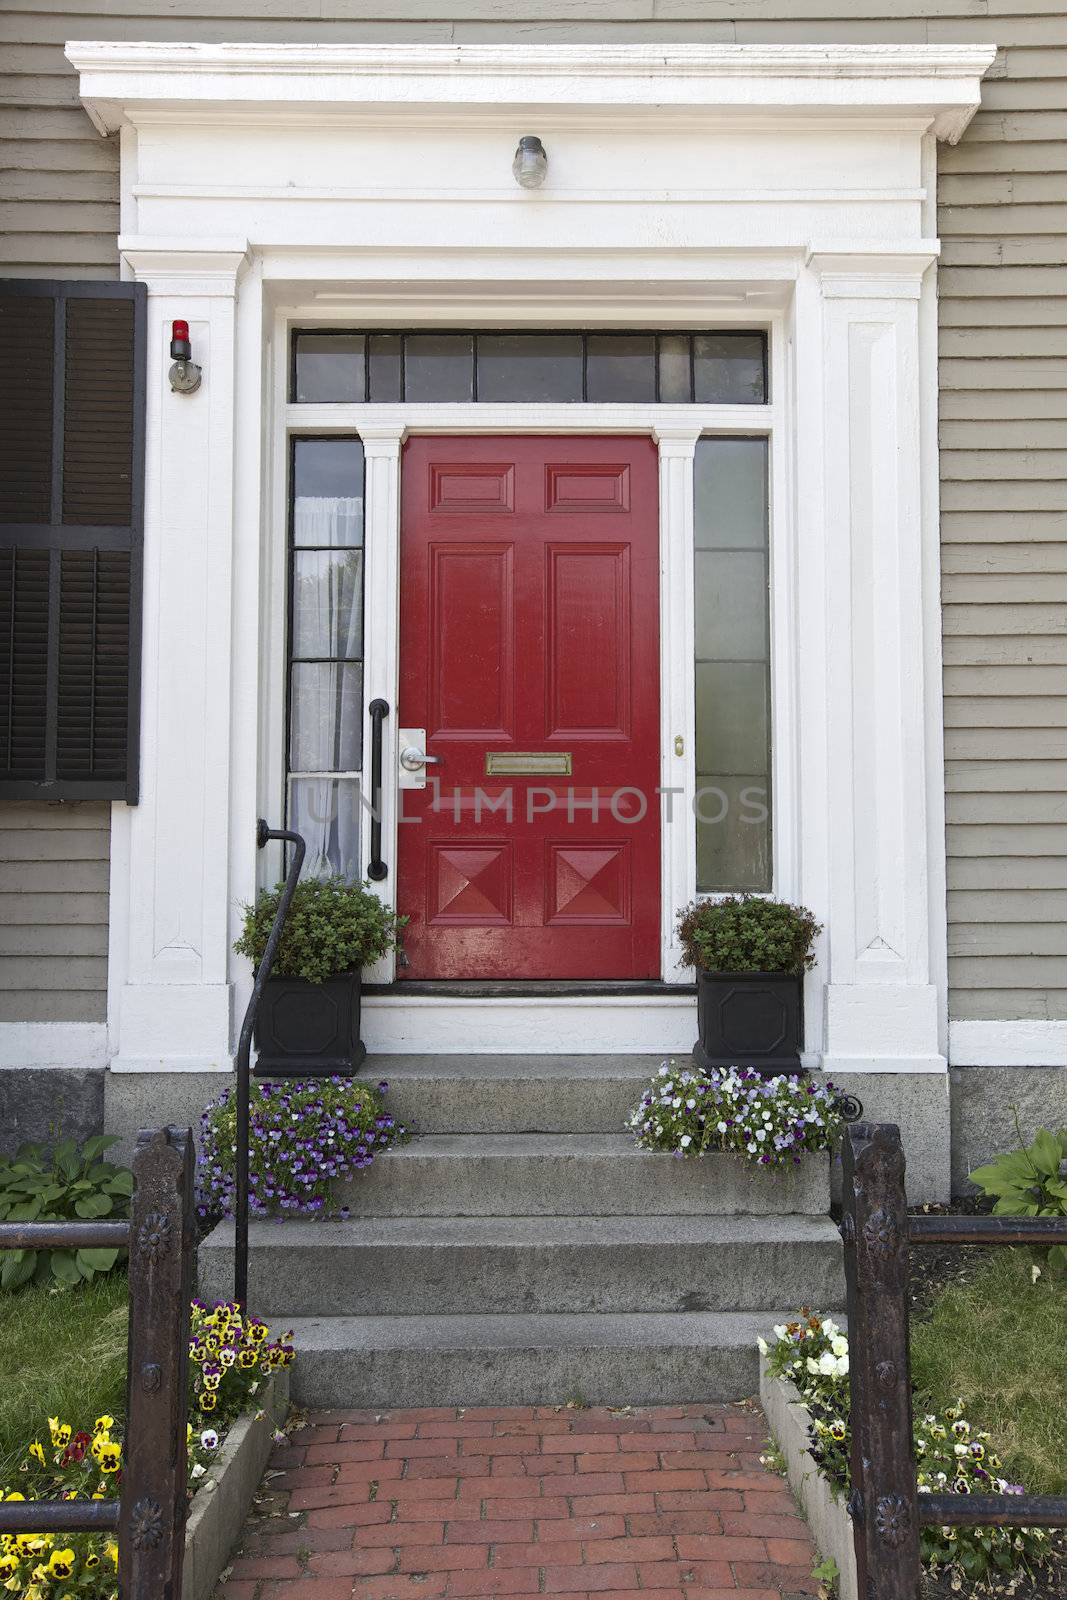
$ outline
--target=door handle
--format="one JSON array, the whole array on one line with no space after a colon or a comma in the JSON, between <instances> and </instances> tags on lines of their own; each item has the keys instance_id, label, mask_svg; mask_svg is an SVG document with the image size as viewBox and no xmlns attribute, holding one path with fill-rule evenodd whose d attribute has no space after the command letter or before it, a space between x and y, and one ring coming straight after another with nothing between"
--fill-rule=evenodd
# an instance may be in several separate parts
<instances>
[{"instance_id":1,"label":"door handle","mask_svg":"<svg viewBox=\"0 0 1067 1600\"><path fill-rule=\"evenodd\" d=\"M403 768L410 772L415 772L428 765L441 763L441 758L427 754L413 746L404 747L400 756L400 762Z\"/></svg>"},{"instance_id":2,"label":"door handle","mask_svg":"<svg viewBox=\"0 0 1067 1600\"><path fill-rule=\"evenodd\" d=\"M381 881L387 876L388 867L381 857L382 749L382 722L389 713L389 707L385 699L377 698L372 700L368 708L371 720L371 805L370 858L367 869L370 880Z\"/></svg>"}]
</instances>

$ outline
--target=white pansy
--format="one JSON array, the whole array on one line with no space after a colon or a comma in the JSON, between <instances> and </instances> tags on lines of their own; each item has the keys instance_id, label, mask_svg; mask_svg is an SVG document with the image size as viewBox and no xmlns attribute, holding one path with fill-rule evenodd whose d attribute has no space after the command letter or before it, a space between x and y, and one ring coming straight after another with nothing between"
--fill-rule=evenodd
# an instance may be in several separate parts
<instances>
[{"instance_id":1,"label":"white pansy","mask_svg":"<svg viewBox=\"0 0 1067 1600\"><path fill-rule=\"evenodd\" d=\"M769 1354L769 1346L766 1340L761 1335L757 1340L757 1344L761 1355L765 1357Z\"/></svg>"},{"instance_id":2,"label":"white pansy","mask_svg":"<svg viewBox=\"0 0 1067 1600\"><path fill-rule=\"evenodd\" d=\"M831 1340L831 1348L835 1357L840 1357L848 1355L849 1351L849 1346L848 1341L845 1337L838 1335Z\"/></svg>"},{"instance_id":3,"label":"white pansy","mask_svg":"<svg viewBox=\"0 0 1067 1600\"><path fill-rule=\"evenodd\" d=\"M683 1134L680 1140L680 1144L683 1149L689 1147L693 1141L689 1134Z\"/></svg>"}]
</instances>

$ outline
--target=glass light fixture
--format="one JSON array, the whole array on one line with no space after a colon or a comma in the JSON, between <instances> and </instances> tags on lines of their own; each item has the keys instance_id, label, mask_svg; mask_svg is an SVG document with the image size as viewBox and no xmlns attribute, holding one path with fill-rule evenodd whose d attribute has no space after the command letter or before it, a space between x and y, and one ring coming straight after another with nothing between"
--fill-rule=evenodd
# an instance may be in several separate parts
<instances>
[{"instance_id":1,"label":"glass light fixture","mask_svg":"<svg viewBox=\"0 0 1067 1600\"><path fill-rule=\"evenodd\" d=\"M548 162L547 154L539 137L527 135L520 137L512 165L513 173L518 184L525 189L534 189L542 186L546 178Z\"/></svg>"}]
</instances>

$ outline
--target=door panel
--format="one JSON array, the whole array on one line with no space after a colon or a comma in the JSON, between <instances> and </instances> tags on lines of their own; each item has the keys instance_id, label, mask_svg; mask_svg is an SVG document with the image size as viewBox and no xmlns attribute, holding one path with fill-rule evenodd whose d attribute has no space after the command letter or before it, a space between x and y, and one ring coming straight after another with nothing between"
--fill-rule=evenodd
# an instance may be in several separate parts
<instances>
[{"instance_id":1,"label":"door panel","mask_svg":"<svg viewBox=\"0 0 1067 1600\"><path fill-rule=\"evenodd\" d=\"M427 787L401 790L398 905L411 919L404 938L408 978L625 978L659 976L659 700L657 456L649 438L445 438L415 438L405 445L402 485L400 725L427 729Z\"/></svg>"}]
</instances>

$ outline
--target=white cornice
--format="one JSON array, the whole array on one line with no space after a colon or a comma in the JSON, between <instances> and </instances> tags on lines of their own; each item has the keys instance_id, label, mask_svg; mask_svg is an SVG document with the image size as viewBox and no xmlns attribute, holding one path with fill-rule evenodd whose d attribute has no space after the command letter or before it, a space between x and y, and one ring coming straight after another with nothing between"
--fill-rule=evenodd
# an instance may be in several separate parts
<instances>
[{"instance_id":1,"label":"white cornice","mask_svg":"<svg viewBox=\"0 0 1067 1600\"><path fill-rule=\"evenodd\" d=\"M81 98L99 130L111 133L142 111L193 114L208 122L219 115L298 116L322 110L453 116L472 106L503 111L535 108L571 114L637 113L642 108L730 117L767 113L785 117L856 116L924 119L942 139L958 140L979 103L981 78L996 56L993 46L865 45L472 45L194 44L73 41L66 45L66 56L81 76Z\"/></svg>"}]
</instances>

